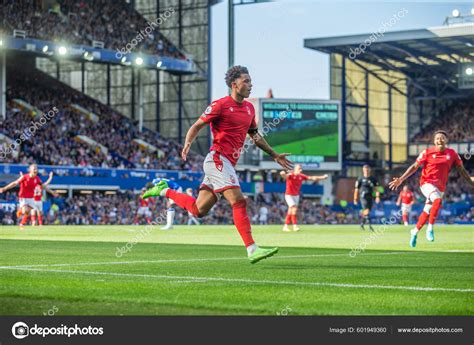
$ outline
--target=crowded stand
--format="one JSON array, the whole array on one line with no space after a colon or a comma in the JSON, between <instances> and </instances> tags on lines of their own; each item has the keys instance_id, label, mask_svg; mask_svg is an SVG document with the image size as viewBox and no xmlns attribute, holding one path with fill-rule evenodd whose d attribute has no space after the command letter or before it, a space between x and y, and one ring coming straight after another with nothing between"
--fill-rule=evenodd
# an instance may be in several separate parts
<instances>
[{"instance_id":1,"label":"crowded stand","mask_svg":"<svg viewBox=\"0 0 474 345\"><path fill-rule=\"evenodd\" d=\"M471 101L467 101L463 102L458 102L449 107L439 116L433 117L430 123L419 133L413 138L413 142L421 142L432 143L432 133L437 129L442 128L448 132L450 142L474 142L474 103Z\"/></svg>"},{"instance_id":2,"label":"crowded stand","mask_svg":"<svg viewBox=\"0 0 474 345\"><path fill-rule=\"evenodd\" d=\"M38 120L40 116L32 117L30 109L23 108L16 103L19 98L45 113L57 108L57 113L37 131L22 143L18 155L5 155L1 162L29 164L33 162L51 165L115 168L126 168L189 170L196 171L202 164L202 157L191 153L188 161L184 162L179 159L180 145L173 141L164 140L158 133L145 129L141 134L134 122L110 108L92 99L49 76L37 70L27 71L11 68L8 74L8 83L7 96L8 104L6 120L0 120L0 132L13 140L19 138L32 121ZM134 139L141 139L158 149L154 153L140 146ZM94 144L85 144L79 141L79 137L88 137L102 146L105 150ZM85 113L79 112L71 106L77 104L88 111ZM88 113L98 114L98 120L91 119Z\"/></svg>"},{"instance_id":3,"label":"crowded stand","mask_svg":"<svg viewBox=\"0 0 474 345\"><path fill-rule=\"evenodd\" d=\"M104 43L104 48L124 52L141 52L153 55L165 56L180 59L186 59L185 55L181 52L157 30L158 25L150 23L128 4L124 1L86 0L79 1L69 0L57 0L49 7L46 2L42 0L25 1L5 0L2 5L3 33L12 35L14 30L21 30L26 31L26 37L47 40L66 42L73 44L92 46L93 41L99 41ZM174 13L169 11L166 16L154 22L161 23ZM133 42L137 42L137 46L133 46Z\"/></svg>"}]
</instances>

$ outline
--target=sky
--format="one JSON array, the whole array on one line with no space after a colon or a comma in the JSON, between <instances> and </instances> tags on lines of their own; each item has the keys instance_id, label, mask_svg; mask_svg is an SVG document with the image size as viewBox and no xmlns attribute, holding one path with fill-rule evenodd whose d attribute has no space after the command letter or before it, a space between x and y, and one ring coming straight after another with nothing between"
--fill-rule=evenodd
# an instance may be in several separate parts
<instances>
[{"instance_id":1,"label":"sky","mask_svg":"<svg viewBox=\"0 0 474 345\"><path fill-rule=\"evenodd\" d=\"M329 99L329 55L305 48L302 41L306 38L313 38L360 34L371 34L401 9L407 13L387 31L395 31L442 26L445 19L455 8L464 14L469 14L474 6L474 1L374 1L368 2L347 1L282 0L260 4L235 6L235 64L247 66L253 81L252 97L264 97L271 87L275 98ZM227 0L212 7L211 22L212 38L211 45L212 67L212 83L211 94L213 100L227 95L228 90L224 82L224 77L228 62L227 47L228 36L227 11Z\"/></svg>"}]
</instances>

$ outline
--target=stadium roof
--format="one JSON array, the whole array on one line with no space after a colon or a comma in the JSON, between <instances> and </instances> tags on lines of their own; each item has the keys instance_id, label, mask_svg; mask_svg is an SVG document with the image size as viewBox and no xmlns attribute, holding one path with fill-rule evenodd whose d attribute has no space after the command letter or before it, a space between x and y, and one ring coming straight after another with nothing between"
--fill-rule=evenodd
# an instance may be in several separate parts
<instances>
[{"instance_id":1,"label":"stadium roof","mask_svg":"<svg viewBox=\"0 0 474 345\"><path fill-rule=\"evenodd\" d=\"M426 94L432 94L433 88L433 80L437 80L437 84L442 83L448 88L455 92L460 91L457 84L456 77L460 63L474 62L474 22L422 29L389 32L377 32L365 34L320 38L304 39L304 46L321 52L341 54L356 62L363 61L383 68L401 72L407 76L414 84ZM368 46L363 53L364 46Z\"/></svg>"}]
</instances>

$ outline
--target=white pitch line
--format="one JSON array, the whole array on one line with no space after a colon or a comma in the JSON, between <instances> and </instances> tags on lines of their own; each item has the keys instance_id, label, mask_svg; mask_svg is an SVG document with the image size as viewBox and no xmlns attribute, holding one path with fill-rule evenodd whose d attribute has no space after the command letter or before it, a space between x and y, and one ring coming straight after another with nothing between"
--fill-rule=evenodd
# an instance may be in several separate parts
<instances>
[{"instance_id":1,"label":"white pitch line","mask_svg":"<svg viewBox=\"0 0 474 345\"><path fill-rule=\"evenodd\" d=\"M246 279L230 278L208 277L179 276L165 275L136 274L130 273L106 272L87 271L46 269L34 268L3 267L3 269L53 273L63 273L108 276L112 276L134 278L150 278L168 280L183 280L204 283L205 281L210 282L224 282L231 283L254 284L284 285L297 286L329 287L346 288L382 289L389 289L413 291L425 291L460 292L464 293L474 292L474 289L454 288L430 287L397 286L387 285L353 284L341 283L319 282L284 281Z\"/></svg>"},{"instance_id":2,"label":"white pitch line","mask_svg":"<svg viewBox=\"0 0 474 345\"><path fill-rule=\"evenodd\" d=\"M213 258L181 259L171 259L149 260L120 261L100 262L67 263L49 264L24 265L6 266L0 266L0 269L7 268L18 268L41 267L66 267L103 265L116 265L148 263L165 263L188 262L200 262L223 261L244 261L245 257L242 256L238 257ZM278 256L272 257L272 260L277 259L306 258L344 256L350 257L350 254L309 254L307 255L300 255ZM394 255L411 254L413 253L399 252L387 252L385 253L368 253L363 255L377 256L384 255Z\"/></svg>"}]
</instances>

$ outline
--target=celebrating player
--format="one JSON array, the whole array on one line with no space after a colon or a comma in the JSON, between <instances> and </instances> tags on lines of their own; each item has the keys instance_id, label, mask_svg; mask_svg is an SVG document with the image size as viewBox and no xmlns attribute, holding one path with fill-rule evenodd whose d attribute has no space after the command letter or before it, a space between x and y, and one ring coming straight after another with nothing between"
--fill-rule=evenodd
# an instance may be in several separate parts
<instances>
[{"instance_id":1,"label":"celebrating player","mask_svg":"<svg viewBox=\"0 0 474 345\"><path fill-rule=\"evenodd\" d=\"M19 203L20 207L23 217L20 222L20 229L23 229L25 224L28 219L29 214L31 210L35 208L34 197L34 191L37 186L42 184L42 182L38 176L38 168L36 164L31 164L29 167L29 173L21 176L16 180L10 183L4 187L0 189L0 193L2 193L19 185L20 185L19 196ZM35 221L35 217L32 213L32 221Z\"/></svg>"},{"instance_id":2,"label":"celebrating player","mask_svg":"<svg viewBox=\"0 0 474 345\"><path fill-rule=\"evenodd\" d=\"M47 187L52 180L53 176L53 172L50 172L48 180L42 184L37 185L34 190L34 198L33 196L35 207L31 211L31 222L33 226L36 226L36 220L41 227L43 224L43 203L42 199L43 195L43 189L50 193L56 197L60 195L54 192L53 192Z\"/></svg>"},{"instance_id":3,"label":"celebrating player","mask_svg":"<svg viewBox=\"0 0 474 345\"><path fill-rule=\"evenodd\" d=\"M405 226L409 226L409 216L411 212L412 205L414 204L414 198L413 193L408 189L410 188L406 185L405 185L399 195L399 197L396 204L399 207L401 203L402 218Z\"/></svg>"},{"instance_id":4,"label":"celebrating player","mask_svg":"<svg viewBox=\"0 0 474 345\"><path fill-rule=\"evenodd\" d=\"M363 176L356 181L354 193L354 204L357 205L359 200L359 194L360 192L361 212L361 221L360 226L362 230L365 230L364 224L368 224L371 231L375 231L374 230L371 223L370 216L370 212L373 205L373 193L375 188L376 197L375 201L378 203L380 202L380 194L376 187L379 185L375 178L371 175L371 171L370 166L366 164L363 167Z\"/></svg>"},{"instance_id":5,"label":"celebrating player","mask_svg":"<svg viewBox=\"0 0 474 345\"><path fill-rule=\"evenodd\" d=\"M454 165L461 176L474 187L474 177L470 176L464 167L461 158L454 150L447 147L448 139L447 133L443 130L439 130L434 133L434 147L427 148L419 155L415 163L408 168L401 177L393 179L389 184L390 189L395 190L408 178L417 171L420 166L422 166L422 173L420 181L420 187L421 191L426 198L426 202L415 228L411 230L410 247L416 246L418 232L422 229L428 219L428 225L426 235L428 241L434 241L434 231L433 227L440 209L448 178L449 172Z\"/></svg>"},{"instance_id":6,"label":"celebrating player","mask_svg":"<svg viewBox=\"0 0 474 345\"><path fill-rule=\"evenodd\" d=\"M287 232L291 231L288 226L290 222L293 223L293 231L299 231L300 229L297 224L297 215L298 207L300 196L300 192L303 182L307 180L314 181L318 181L323 180L328 178L328 175L316 176L308 176L302 173L302 168L301 164L296 164L292 173L286 173L285 171L281 171L280 174L286 181L285 200L288 205L288 210L287 214L283 228L283 231Z\"/></svg>"},{"instance_id":7,"label":"celebrating player","mask_svg":"<svg viewBox=\"0 0 474 345\"><path fill-rule=\"evenodd\" d=\"M246 247L249 260L254 263L271 256L278 252L278 248L272 248L266 249L258 247L252 237L251 226L246 207L246 201L241 191L235 168L243 146L247 133L258 147L267 153L284 168L290 170L293 164L286 157L287 153L279 154L275 152L258 132L253 104L244 100L250 96L252 84L247 68L240 66L233 66L227 71L225 79L227 85L231 90L231 95L211 103L200 117L188 130L181 156L185 161L192 144L201 129L210 124L213 136L213 144L203 164L205 176L196 199L184 193L180 193L170 188L166 181L160 181L156 186L144 193L143 198L160 195L174 200L177 205L187 210L197 217L204 217L218 200L221 194L228 200L232 207L234 223Z\"/></svg>"}]
</instances>

